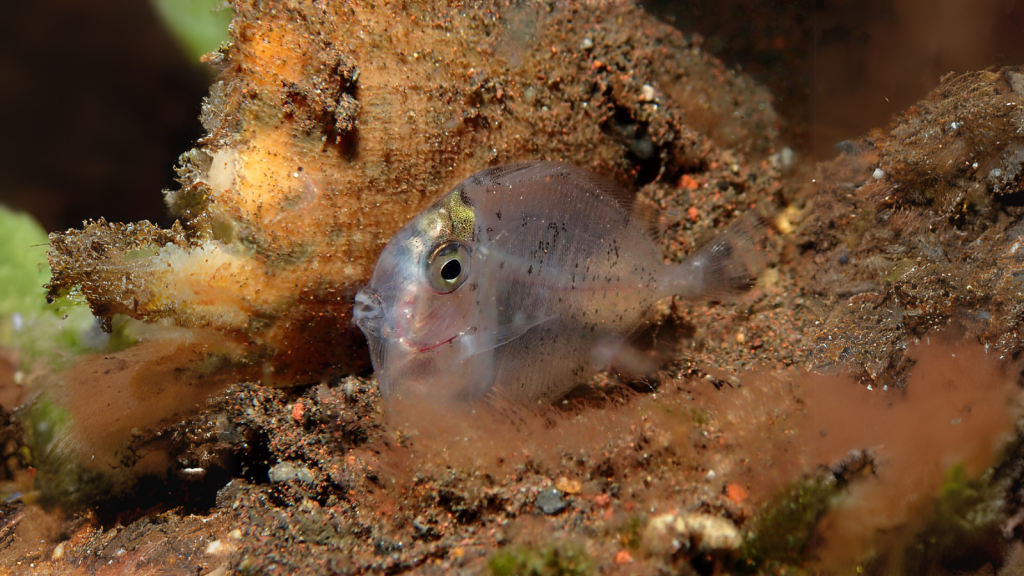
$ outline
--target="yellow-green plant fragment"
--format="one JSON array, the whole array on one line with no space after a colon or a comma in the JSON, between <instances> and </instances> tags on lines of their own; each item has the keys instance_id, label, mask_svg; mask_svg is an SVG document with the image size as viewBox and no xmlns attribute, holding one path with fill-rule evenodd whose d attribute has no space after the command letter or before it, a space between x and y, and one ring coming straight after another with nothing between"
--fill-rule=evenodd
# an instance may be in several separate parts
<instances>
[{"instance_id":1,"label":"yellow-green plant fragment","mask_svg":"<svg viewBox=\"0 0 1024 576\"><path fill-rule=\"evenodd\" d=\"M0 315L8 315L14 313L26 314L43 309L46 304L44 285L49 281L50 269L47 263L46 253L49 243L46 231L29 215L15 212L0 206Z\"/></svg>"},{"instance_id":2,"label":"yellow-green plant fragment","mask_svg":"<svg viewBox=\"0 0 1024 576\"><path fill-rule=\"evenodd\" d=\"M591 573L590 560L584 549L569 543L559 543L541 549L526 547L513 547L504 549L498 552L489 559L488 565L493 576L580 576Z\"/></svg>"},{"instance_id":3,"label":"yellow-green plant fragment","mask_svg":"<svg viewBox=\"0 0 1024 576\"><path fill-rule=\"evenodd\" d=\"M234 14L229 4L223 0L152 0L151 3L159 17L194 61L198 62L199 58L205 54L217 50L221 44L228 40L228 27Z\"/></svg>"}]
</instances>

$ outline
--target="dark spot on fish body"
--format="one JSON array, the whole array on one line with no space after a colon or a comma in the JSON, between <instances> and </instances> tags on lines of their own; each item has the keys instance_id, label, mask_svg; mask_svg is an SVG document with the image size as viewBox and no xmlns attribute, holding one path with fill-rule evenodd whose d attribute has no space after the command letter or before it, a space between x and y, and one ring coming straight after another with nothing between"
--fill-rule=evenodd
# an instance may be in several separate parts
<instances>
[{"instance_id":1,"label":"dark spot on fish body","mask_svg":"<svg viewBox=\"0 0 1024 576\"><path fill-rule=\"evenodd\" d=\"M527 271L528 275L532 275L533 270L533 266L531 265L530 265Z\"/></svg>"},{"instance_id":2,"label":"dark spot on fish body","mask_svg":"<svg viewBox=\"0 0 1024 576\"><path fill-rule=\"evenodd\" d=\"M505 265L505 261L502 261L499 265L499 269L503 269Z\"/></svg>"},{"instance_id":3,"label":"dark spot on fish body","mask_svg":"<svg viewBox=\"0 0 1024 576\"><path fill-rule=\"evenodd\" d=\"M496 216L499 221L501 221L502 217L502 210L501 212L500 210L496 212Z\"/></svg>"}]
</instances>

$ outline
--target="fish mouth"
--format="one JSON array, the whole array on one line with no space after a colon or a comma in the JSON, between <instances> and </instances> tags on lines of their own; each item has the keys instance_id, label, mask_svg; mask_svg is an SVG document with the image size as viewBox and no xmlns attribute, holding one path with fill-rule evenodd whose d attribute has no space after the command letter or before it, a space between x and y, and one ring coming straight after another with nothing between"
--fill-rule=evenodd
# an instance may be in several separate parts
<instances>
[{"instance_id":1,"label":"fish mouth","mask_svg":"<svg viewBox=\"0 0 1024 576\"><path fill-rule=\"evenodd\" d=\"M451 342L458 338L459 334L456 334L446 340L430 346L418 350L419 353L424 353L433 350Z\"/></svg>"},{"instance_id":2,"label":"fish mouth","mask_svg":"<svg viewBox=\"0 0 1024 576\"><path fill-rule=\"evenodd\" d=\"M356 294L352 317L354 322L363 332L369 336L379 337L381 334L381 326L384 316L382 300L375 290L369 287L365 287Z\"/></svg>"}]
</instances>

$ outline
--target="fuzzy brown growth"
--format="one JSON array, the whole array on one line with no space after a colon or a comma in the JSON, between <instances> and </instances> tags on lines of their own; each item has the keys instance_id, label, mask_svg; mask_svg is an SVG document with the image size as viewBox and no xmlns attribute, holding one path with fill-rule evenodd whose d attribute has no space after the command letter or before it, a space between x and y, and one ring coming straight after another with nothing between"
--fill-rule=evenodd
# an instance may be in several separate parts
<instances>
[{"instance_id":1,"label":"fuzzy brown growth","mask_svg":"<svg viewBox=\"0 0 1024 576\"><path fill-rule=\"evenodd\" d=\"M169 318L179 325L212 330L248 345L247 359L262 364L266 383L296 384L367 366L361 337L350 325L352 295L366 281L385 242L400 226L461 179L487 166L529 159L567 160L612 177L630 188L645 186L650 196L670 197L684 172L714 182L753 179L760 183L747 193L755 199L777 175L773 167L749 162L771 153L777 129L768 94L701 51L698 44L628 2L585 4L428 3L403 5L279 1L271 11L261 2L238 0L230 45L206 59L221 71L203 107L202 122L208 134L179 161L181 189L164 193L181 226L169 232L97 225L53 237L51 296L80 287L97 316L124 314L141 319ZM122 257L130 250L156 251L137 261ZM90 248L93 237L109 248L98 252Z\"/></svg>"},{"instance_id":2,"label":"fuzzy brown growth","mask_svg":"<svg viewBox=\"0 0 1024 576\"><path fill-rule=\"evenodd\" d=\"M159 247L171 245L183 248L191 245L179 224L165 231L146 221L134 224L109 223L101 219L87 224L83 230L71 230L50 235L51 249L48 255L53 272L48 295L50 301L79 286L83 296L88 300L94 314L108 322L114 313L155 318L173 315L174 310L160 304L160 299L150 293L153 285L152 257Z\"/></svg>"},{"instance_id":3,"label":"fuzzy brown growth","mask_svg":"<svg viewBox=\"0 0 1024 576\"><path fill-rule=\"evenodd\" d=\"M900 381L907 365L906 346L928 333L952 323L964 326L968 334L1002 354L1016 358L1020 354L1024 312L1020 295L1024 289L1024 227L1020 224L1024 186L1024 67L1008 67L996 72L979 72L945 77L942 84L884 131L876 131L857 143L848 143L848 153L820 167L811 192L815 208L803 231L803 241L813 248L815 266L806 285L820 304L821 326L811 340L811 363L822 367L858 363L870 379L889 383Z\"/></svg>"}]
</instances>

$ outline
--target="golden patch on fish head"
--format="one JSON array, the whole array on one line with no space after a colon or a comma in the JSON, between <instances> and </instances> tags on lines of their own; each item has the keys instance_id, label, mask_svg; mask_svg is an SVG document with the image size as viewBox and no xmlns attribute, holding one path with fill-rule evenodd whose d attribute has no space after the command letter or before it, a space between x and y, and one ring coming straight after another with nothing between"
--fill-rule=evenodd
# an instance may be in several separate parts
<instances>
[{"instance_id":1,"label":"golden patch on fish head","mask_svg":"<svg viewBox=\"0 0 1024 576\"><path fill-rule=\"evenodd\" d=\"M423 213L419 220L417 227L418 231L426 237L437 242L446 239L460 239L468 241L473 240L475 221L475 212L464 192L460 185L436 202L432 207Z\"/></svg>"}]
</instances>

